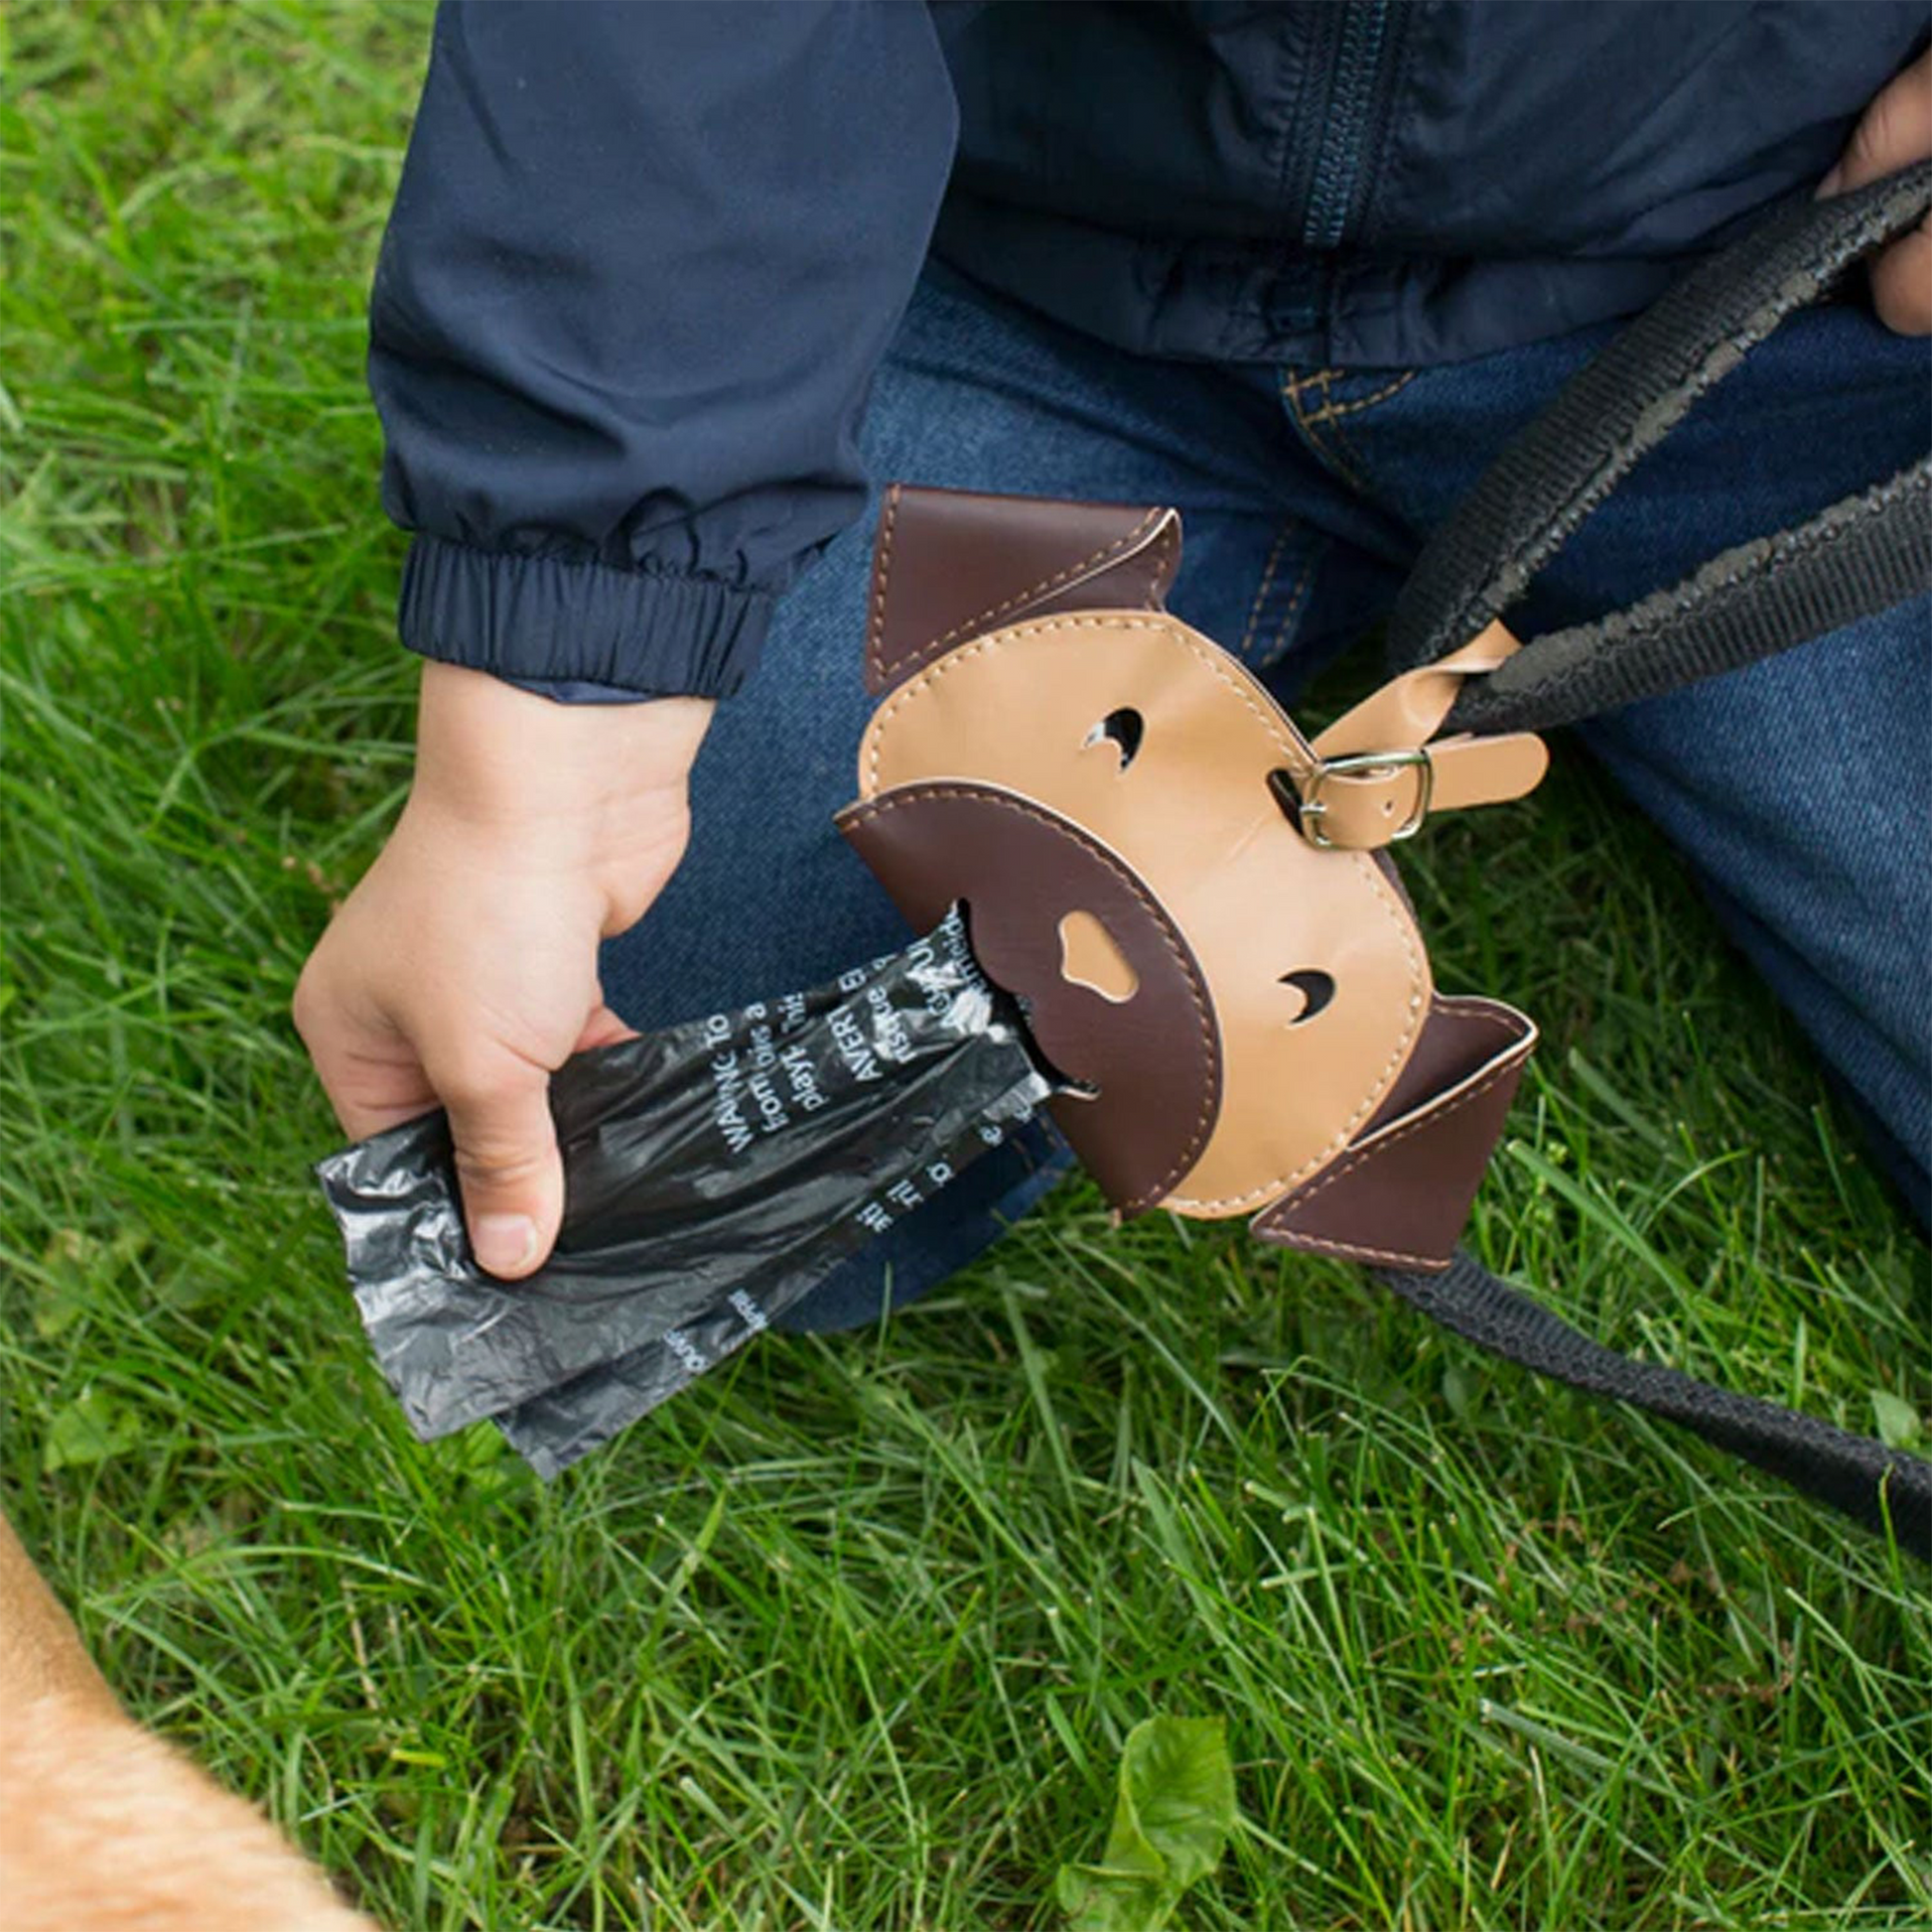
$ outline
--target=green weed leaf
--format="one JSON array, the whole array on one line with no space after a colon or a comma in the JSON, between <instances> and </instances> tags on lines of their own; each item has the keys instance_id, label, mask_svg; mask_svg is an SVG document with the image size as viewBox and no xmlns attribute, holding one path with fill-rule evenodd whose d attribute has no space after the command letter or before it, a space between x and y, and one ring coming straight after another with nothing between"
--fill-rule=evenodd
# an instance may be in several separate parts
<instances>
[{"instance_id":1,"label":"green weed leaf","mask_svg":"<svg viewBox=\"0 0 1932 1932\"><path fill-rule=\"evenodd\" d=\"M1129 1734L1123 1756L1114 1818L1101 1864L1062 1866L1055 1886L1056 1900L1069 1917L1069 1932L1162 1932L1183 1891L1214 1870L1237 1818L1231 1761L1222 1721L1158 1717L1138 1725Z\"/></svg>"},{"instance_id":2,"label":"green weed leaf","mask_svg":"<svg viewBox=\"0 0 1932 1932\"><path fill-rule=\"evenodd\" d=\"M1897 1450L1910 1451L1920 1449L1924 1434L1921 1418L1911 1403L1887 1391L1872 1390L1870 1398L1877 1434L1886 1446Z\"/></svg>"},{"instance_id":3,"label":"green weed leaf","mask_svg":"<svg viewBox=\"0 0 1932 1932\"><path fill-rule=\"evenodd\" d=\"M1480 1407L1483 1393L1483 1383L1481 1377L1459 1363L1452 1362L1443 1372L1441 1387L1445 1401L1452 1416L1459 1422L1468 1422Z\"/></svg>"},{"instance_id":4,"label":"green weed leaf","mask_svg":"<svg viewBox=\"0 0 1932 1932\"><path fill-rule=\"evenodd\" d=\"M134 1448L142 1438L141 1422L134 1413L105 1390L91 1388L58 1412L50 1424L43 1449L44 1472L100 1462Z\"/></svg>"},{"instance_id":5,"label":"green weed leaf","mask_svg":"<svg viewBox=\"0 0 1932 1932\"><path fill-rule=\"evenodd\" d=\"M60 1228L43 1252L31 1315L37 1332L43 1339L55 1339L78 1322L83 1315L102 1307L115 1281L142 1256L150 1242L144 1228L127 1228L111 1240L103 1240L76 1228Z\"/></svg>"}]
</instances>

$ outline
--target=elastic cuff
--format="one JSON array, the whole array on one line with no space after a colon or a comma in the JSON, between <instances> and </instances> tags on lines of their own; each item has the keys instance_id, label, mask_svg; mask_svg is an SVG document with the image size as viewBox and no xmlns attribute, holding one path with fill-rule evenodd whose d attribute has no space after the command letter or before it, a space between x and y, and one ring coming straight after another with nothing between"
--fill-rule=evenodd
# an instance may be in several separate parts
<instances>
[{"instance_id":1,"label":"elastic cuff","mask_svg":"<svg viewBox=\"0 0 1932 1932\"><path fill-rule=\"evenodd\" d=\"M483 551L435 537L416 536L404 567L399 606L399 630L403 644L422 655L510 678L585 682L646 695L730 696L742 686L754 667L770 621L773 598L706 578L627 572L560 558Z\"/></svg>"},{"instance_id":2,"label":"elastic cuff","mask_svg":"<svg viewBox=\"0 0 1932 1932\"><path fill-rule=\"evenodd\" d=\"M661 692L643 692L633 689L575 679L543 679L504 675L502 680L524 691L547 698L556 703L578 705L602 705L634 704L669 695Z\"/></svg>"}]
</instances>

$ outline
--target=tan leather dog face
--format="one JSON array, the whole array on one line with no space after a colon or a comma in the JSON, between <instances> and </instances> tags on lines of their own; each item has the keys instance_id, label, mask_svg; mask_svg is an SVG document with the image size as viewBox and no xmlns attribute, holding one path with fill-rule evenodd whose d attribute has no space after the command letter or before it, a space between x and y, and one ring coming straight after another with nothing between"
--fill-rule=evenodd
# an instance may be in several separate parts
<instances>
[{"instance_id":1,"label":"tan leather dog face","mask_svg":"<svg viewBox=\"0 0 1932 1932\"><path fill-rule=\"evenodd\" d=\"M1206 1218L1279 1210L1260 1231L1312 1246L1428 1267L1448 1258L1441 1240L1390 1240L1384 1203L1373 1240L1333 1223L1360 1219L1362 1181L1337 1191L1339 1166L1382 1169L1363 1149L1390 1125L1407 1124L1503 1057L1519 1068L1531 1030L1505 1008L1436 999L1425 947L1390 865L1374 851L1318 849L1281 803L1271 772L1302 782L1319 760L1263 687L1217 645L1157 608L1173 558L1172 515L903 491L882 532L871 658L875 683L889 688L860 750L860 799L839 822L911 919L924 922L964 899L976 952L989 975L1024 1001L1041 1052L1087 1092L1055 1103L1055 1119L1111 1197L1127 1213L1156 1204ZM935 649L927 633L956 600L1001 611L1002 517L1034 546L1011 621ZM915 625L893 628L897 580L920 571ZM1078 609L1082 596L1108 601L1138 579L1146 608ZM1079 511L1061 546L1074 573L1053 571L1052 517ZM1404 1072L1420 1065L1433 1091L1419 1096ZM1116 556L1093 543L1114 517ZM1326 1195L1311 1219L1290 1205Z\"/></svg>"},{"instance_id":2,"label":"tan leather dog face","mask_svg":"<svg viewBox=\"0 0 1932 1932\"><path fill-rule=\"evenodd\" d=\"M1267 784L1269 771L1313 757L1265 692L1211 642L1165 614L1068 614L1007 627L957 647L901 685L875 714L861 753L863 798L938 778L1000 788L1043 806L1121 858L1186 940L1221 1043L1219 1104L1186 1169L1156 1192L1156 1176L1142 1178L1133 1206L1159 1199L1179 1210L1217 1217L1253 1211L1291 1188L1345 1145L1393 1085L1423 1023L1432 991L1426 954L1402 898L1370 854L1317 852L1287 819ZM1173 970L1141 974L1136 994L1121 1003L1067 980L1056 957L1044 982L1027 986L1042 1047L1066 1072L1092 1080L1084 1039L1112 1034L1133 1046L1108 1057L1151 1089L1174 1040L1134 1010ZM1060 882L1059 912L1085 911L1119 944L1130 943L1073 874ZM975 947L998 946L1003 907L982 895L969 900ZM1119 1095L1120 1070L1101 1092Z\"/></svg>"}]
</instances>

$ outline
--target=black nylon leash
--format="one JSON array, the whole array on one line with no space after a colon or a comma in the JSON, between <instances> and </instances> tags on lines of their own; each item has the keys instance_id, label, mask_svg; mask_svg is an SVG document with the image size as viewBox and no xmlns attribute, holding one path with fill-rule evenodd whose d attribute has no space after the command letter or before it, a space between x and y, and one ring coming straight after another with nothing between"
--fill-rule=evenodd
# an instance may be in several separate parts
<instances>
[{"instance_id":1,"label":"black nylon leash","mask_svg":"<svg viewBox=\"0 0 1932 1932\"><path fill-rule=\"evenodd\" d=\"M1390 619L1389 649L1398 669L1436 660L1474 635L1513 604L1632 466L1792 311L1817 299L1845 272L1932 210L1932 161L1829 203L1787 203L1737 243L1692 271L1614 340L1505 450L1426 545ZM1444 729L1495 733L1552 728L1764 658L1903 602L1932 584L1932 457L1795 528L1727 550L1682 581L1613 615L1529 640L1500 670L1466 685ZM1388 1288L1442 1325L1492 1354L1590 1393L1624 1401L1682 1426L1861 1522L1932 1565L1932 1463L1769 1402L1735 1395L1664 1366L1635 1360L1594 1342L1461 1252L1444 1275L1375 1271Z\"/></svg>"},{"instance_id":2,"label":"black nylon leash","mask_svg":"<svg viewBox=\"0 0 1932 1932\"><path fill-rule=\"evenodd\" d=\"M1925 459L1865 494L1845 499L1802 526L1723 552L1678 585L1598 621L1539 636L1486 679L1477 680L1451 712L1449 727L1484 733L1552 729L1750 663L1898 605L1932 584L1932 459Z\"/></svg>"},{"instance_id":3,"label":"black nylon leash","mask_svg":"<svg viewBox=\"0 0 1932 1932\"><path fill-rule=\"evenodd\" d=\"M1932 1463L1776 1404L1719 1389L1672 1368L1631 1358L1592 1340L1460 1252L1446 1273L1435 1275L1376 1271L1384 1285L1444 1327L1496 1356L1584 1391L1629 1403L1677 1424L1882 1534L1888 1520L1900 1547L1932 1564Z\"/></svg>"},{"instance_id":4,"label":"black nylon leash","mask_svg":"<svg viewBox=\"0 0 1932 1932\"><path fill-rule=\"evenodd\" d=\"M1818 299L1851 268L1932 210L1932 162L1924 162L1832 202L1786 202L1738 241L1691 271L1611 342L1505 449L1426 544L1390 618L1388 648L1398 670L1438 659L1468 640L1515 602L1639 459L1790 313ZM1529 640L1501 671L1466 686L1445 729L1492 733L1550 728L1744 664L1896 605L1932 581L1932 459L1786 531L1727 550L1682 582L1612 616Z\"/></svg>"}]
</instances>

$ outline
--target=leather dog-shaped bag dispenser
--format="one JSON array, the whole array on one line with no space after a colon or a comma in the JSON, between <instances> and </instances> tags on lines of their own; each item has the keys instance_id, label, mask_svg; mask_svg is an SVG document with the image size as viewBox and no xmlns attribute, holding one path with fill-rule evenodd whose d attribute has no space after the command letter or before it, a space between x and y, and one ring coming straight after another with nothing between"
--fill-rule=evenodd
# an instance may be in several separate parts
<instances>
[{"instance_id":1,"label":"leather dog-shaped bag dispenser","mask_svg":"<svg viewBox=\"0 0 1932 1932\"><path fill-rule=\"evenodd\" d=\"M1039 1052L1069 1085L1051 1111L1076 1153L1123 1215L1158 1206L1202 1219L1249 1215L1260 1238L1401 1269L1446 1267L1536 1035L1530 1021L1497 1001L1438 995L1422 937L1385 846L1416 831L1428 811L1523 795L1546 769L1545 748L1532 736L1433 739L1464 678L1491 670L1517 647L1499 624L1439 664L1396 678L1311 743L1239 661L1162 608L1179 553L1175 512L894 487L877 538L866 658L868 686L883 698L861 743L858 798L838 822L910 922L923 930L961 900L981 967L1021 1003Z\"/></svg>"}]
</instances>

